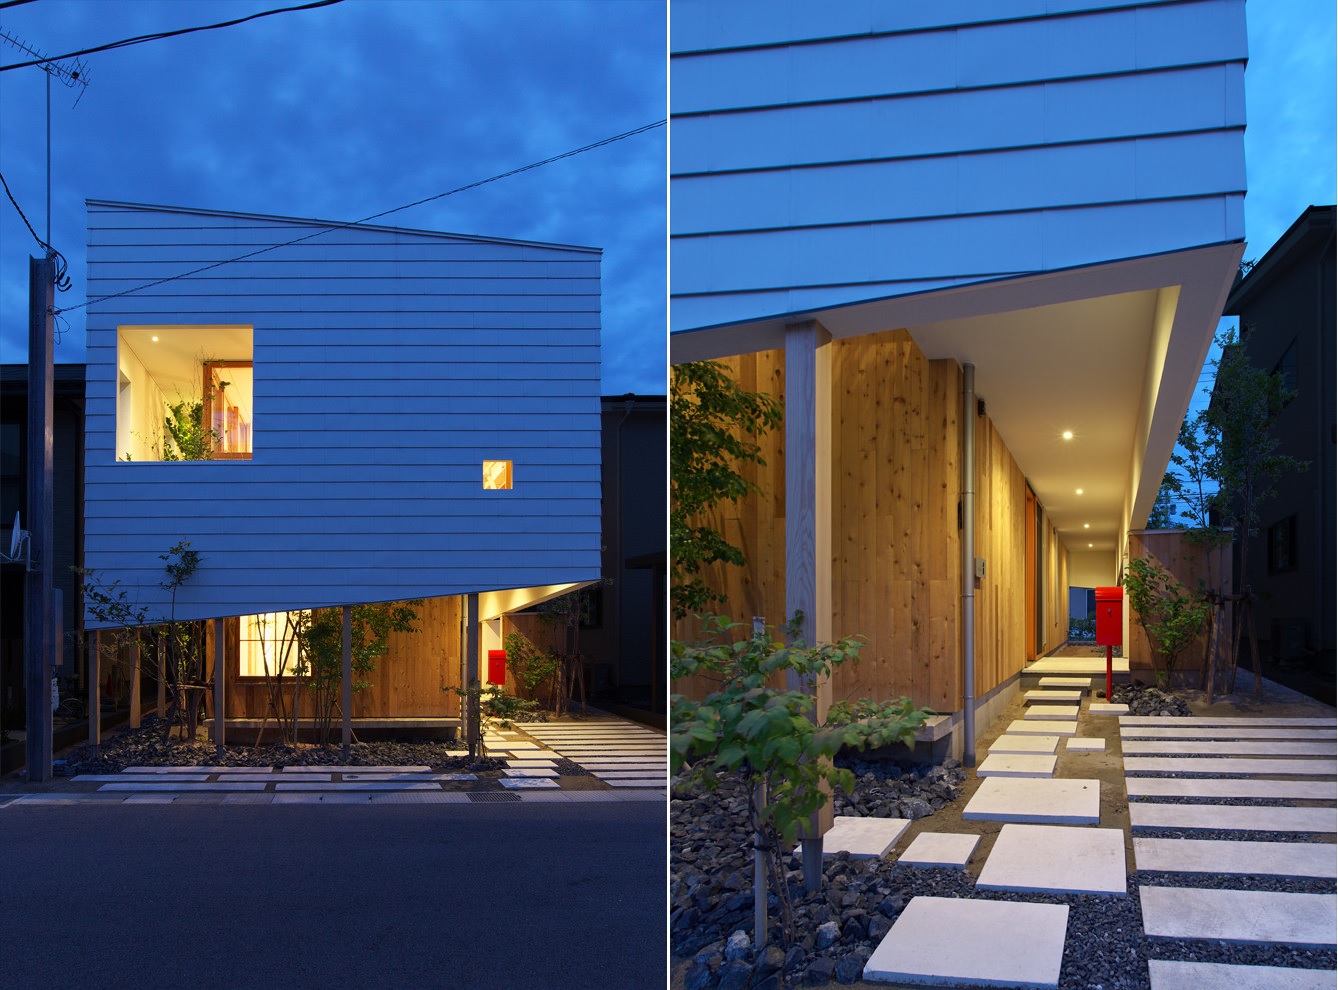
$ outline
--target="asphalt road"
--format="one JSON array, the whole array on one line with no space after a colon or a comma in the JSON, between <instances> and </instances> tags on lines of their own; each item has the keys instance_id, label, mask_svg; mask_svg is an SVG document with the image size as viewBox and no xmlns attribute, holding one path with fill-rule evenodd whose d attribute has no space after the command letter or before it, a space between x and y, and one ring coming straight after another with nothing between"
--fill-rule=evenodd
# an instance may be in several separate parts
<instances>
[{"instance_id":1,"label":"asphalt road","mask_svg":"<svg viewBox=\"0 0 1338 990\"><path fill-rule=\"evenodd\" d=\"M0 987L10 990L33 988L409 988L662 988L667 985L666 808L660 803L321 806L109 805L0 807Z\"/></svg>"}]
</instances>

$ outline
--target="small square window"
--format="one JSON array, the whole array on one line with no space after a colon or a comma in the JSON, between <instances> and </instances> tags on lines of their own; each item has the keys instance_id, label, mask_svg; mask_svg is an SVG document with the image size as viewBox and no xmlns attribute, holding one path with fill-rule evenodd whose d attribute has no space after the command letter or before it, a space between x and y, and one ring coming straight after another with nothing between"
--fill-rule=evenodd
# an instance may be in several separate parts
<instances>
[{"instance_id":1,"label":"small square window","mask_svg":"<svg viewBox=\"0 0 1338 990\"><path fill-rule=\"evenodd\" d=\"M1297 547L1296 516L1292 515L1270 526L1267 531L1268 569L1269 574L1295 570L1297 566Z\"/></svg>"},{"instance_id":2,"label":"small square window","mask_svg":"<svg viewBox=\"0 0 1338 990\"><path fill-rule=\"evenodd\" d=\"M512 460L484 460L482 473L483 479L483 489L490 490L512 489Z\"/></svg>"}]
</instances>

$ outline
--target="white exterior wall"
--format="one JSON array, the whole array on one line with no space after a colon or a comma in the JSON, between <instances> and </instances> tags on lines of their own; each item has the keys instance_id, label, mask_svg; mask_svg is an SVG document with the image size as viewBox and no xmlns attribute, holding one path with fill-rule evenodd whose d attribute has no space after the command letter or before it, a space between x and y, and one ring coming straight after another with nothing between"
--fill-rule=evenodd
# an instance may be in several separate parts
<instances>
[{"instance_id":1,"label":"white exterior wall","mask_svg":"<svg viewBox=\"0 0 1338 990\"><path fill-rule=\"evenodd\" d=\"M1245 1L996 0L925 3L677 0L671 6L672 327L675 331L722 325L977 282L1229 242L1243 239Z\"/></svg>"},{"instance_id":2,"label":"white exterior wall","mask_svg":"<svg viewBox=\"0 0 1338 990\"><path fill-rule=\"evenodd\" d=\"M178 595L177 618L200 618L595 580L600 562L599 251L356 225L120 298L91 303L88 309L85 523L85 563L105 583L117 580L156 617L165 610L161 554L183 539L204 558L197 573ZM250 461L116 462L117 327L156 324L247 324L254 327L254 454ZM331 227L317 222L89 201L88 291L90 300ZM483 459L513 460L513 490L482 490Z\"/></svg>"}]
</instances>

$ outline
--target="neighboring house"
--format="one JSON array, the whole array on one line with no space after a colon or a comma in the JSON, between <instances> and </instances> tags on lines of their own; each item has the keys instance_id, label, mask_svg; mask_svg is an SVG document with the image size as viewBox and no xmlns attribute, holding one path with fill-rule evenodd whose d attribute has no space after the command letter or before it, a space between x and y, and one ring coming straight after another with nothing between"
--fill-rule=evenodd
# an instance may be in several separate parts
<instances>
[{"instance_id":1,"label":"neighboring house","mask_svg":"<svg viewBox=\"0 0 1338 990\"><path fill-rule=\"evenodd\" d=\"M1241 0L1146 2L780 5L763 17L759 6L679 0L671 6L671 360L728 359L744 384L785 397L786 427L766 440L761 496L716 519L750 559L747 570L724 568L716 577L735 620L804 613L807 640L863 635L868 641L861 660L819 691L819 699L908 695L959 722L954 748L1012 698L1023 666L1066 640L1069 586L1116 585L1134 532L1144 528L1243 250L1245 18Z\"/></svg>"},{"instance_id":2,"label":"neighboring house","mask_svg":"<svg viewBox=\"0 0 1338 990\"><path fill-rule=\"evenodd\" d=\"M1247 571L1242 580L1255 593L1254 620L1268 676L1334 703L1335 640L1334 602L1338 599L1338 584L1335 580L1335 387L1335 206L1311 206L1232 289L1224 313L1239 317L1243 345L1251 363L1267 372L1281 373L1286 387L1294 393L1272 427L1280 452L1310 463L1307 471L1287 474L1277 482L1277 495L1263 506L1257 534L1251 538Z\"/></svg>"},{"instance_id":3,"label":"neighboring house","mask_svg":"<svg viewBox=\"0 0 1338 990\"><path fill-rule=\"evenodd\" d=\"M307 609L423 598L419 635L399 639L351 713L358 718L420 717L449 721L459 715L457 688L478 661L466 643L499 647L506 613L599 579L601 559L600 254L597 249L270 216L89 201L84 563L105 583L117 581L159 622L171 612L161 556L183 540L202 556L199 569L175 595L176 619L220 621L225 643L225 710L230 720L261 718L265 704L255 640L262 617ZM190 429L202 409L207 428L203 443ZM88 615L89 630L107 625Z\"/></svg>"}]
</instances>

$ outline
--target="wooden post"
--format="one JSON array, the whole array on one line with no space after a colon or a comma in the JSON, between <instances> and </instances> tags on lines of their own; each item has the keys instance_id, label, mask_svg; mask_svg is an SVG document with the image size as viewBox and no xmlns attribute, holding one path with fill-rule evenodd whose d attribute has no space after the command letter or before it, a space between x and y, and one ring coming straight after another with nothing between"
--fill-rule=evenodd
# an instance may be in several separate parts
<instances>
[{"instance_id":1,"label":"wooden post","mask_svg":"<svg viewBox=\"0 0 1338 990\"><path fill-rule=\"evenodd\" d=\"M351 723L352 689L352 670L351 661L352 639L351 605L343 605L341 612L342 623L341 644L341 697L342 719L342 753L346 766L350 758L352 734Z\"/></svg>"},{"instance_id":2,"label":"wooden post","mask_svg":"<svg viewBox=\"0 0 1338 990\"><path fill-rule=\"evenodd\" d=\"M26 515L31 565L25 575L24 626L24 683L26 722L25 751L27 779L32 783L51 780L53 715L51 705L51 662L55 646L53 639L53 577L55 564L53 537L53 437L54 259L47 257L42 259L30 258L29 366L28 370Z\"/></svg>"},{"instance_id":3,"label":"wooden post","mask_svg":"<svg viewBox=\"0 0 1338 990\"><path fill-rule=\"evenodd\" d=\"M216 617L213 621L214 645L214 717L216 750L217 758L221 761L223 757L226 734L225 725L225 712L224 661L225 651L224 620Z\"/></svg>"},{"instance_id":4,"label":"wooden post","mask_svg":"<svg viewBox=\"0 0 1338 990\"><path fill-rule=\"evenodd\" d=\"M161 719L166 719L166 644L165 633L160 627L156 636L157 656L157 714Z\"/></svg>"},{"instance_id":5,"label":"wooden post","mask_svg":"<svg viewBox=\"0 0 1338 990\"><path fill-rule=\"evenodd\" d=\"M785 354L786 620L802 612L801 636L807 647L832 640L831 557L831 370L828 332L815 321L787 326ZM801 842L806 889L815 893L822 879L822 837L834 824L830 797L811 818ZM803 681L794 673L787 674L787 687L811 691L816 698L812 716L821 724L832 701L829 680Z\"/></svg>"},{"instance_id":6,"label":"wooden post","mask_svg":"<svg viewBox=\"0 0 1338 990\"><path fill-rule=\"evenodd\" d=\"M141 644L137 637L131 645L130 652L131 665L128 724L131 729L138 729L141 725L142 708L141 689Z\"/></svg>"},{"instance_id":7,"label":"wooden post","mask_svg":"<svg viewBox=\"0 0 1338 990\"><path fill-rule=\"evenodd\" d=\"M477 594L472 593L466 596L464 649L467 710L464 714L467 726L467 741L471 760L478 755L481 736L479 721L479 709L476 692L479 687L479 602Z\"/></svg>"},{"instance_id":8,"label":"wooden post","mask_svg":"<svg viewBox=\"0 0 1338 990\"><path fill-rule=\"evenodd\" d=\"M96 749L100 743L101 726L100 679L100 663L101 631L95 631L92 635L92 647L88 656L87 670L89 743Z\"/></svg>"}]
</instances>

